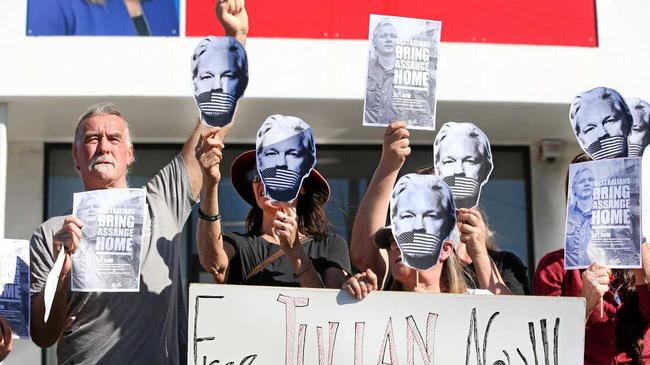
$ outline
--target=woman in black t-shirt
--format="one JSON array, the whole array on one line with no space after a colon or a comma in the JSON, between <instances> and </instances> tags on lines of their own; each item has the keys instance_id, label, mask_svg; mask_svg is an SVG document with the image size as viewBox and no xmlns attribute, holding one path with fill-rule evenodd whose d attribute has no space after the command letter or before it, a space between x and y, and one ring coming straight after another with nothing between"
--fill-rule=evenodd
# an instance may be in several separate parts
<instances>
[{"instance_id":1,"label":"woman in black t-shirt","mask_svg":"<svg viewBox=\"0 0 650 365\"><path fill-rule=\"evenodd\" d=\"M221 176L219 169L223 146L218 129L203 136L196 153L203 170L203 185L197 232L197 240L201 265L214 276L214 282L259 285L340 288L350 270L350 262L347 244L342 237L332 232L324 207L330 193L329 185L321 174L314 168L303 182L298 197L290 204L275 204L264 193L264 187L257 173L255 150L247 151L236 158L231 168L231 181L238 193L252 207L246 220L247 234L222 233L220 221L217 190Z\"/></svg>"}]
</instances>

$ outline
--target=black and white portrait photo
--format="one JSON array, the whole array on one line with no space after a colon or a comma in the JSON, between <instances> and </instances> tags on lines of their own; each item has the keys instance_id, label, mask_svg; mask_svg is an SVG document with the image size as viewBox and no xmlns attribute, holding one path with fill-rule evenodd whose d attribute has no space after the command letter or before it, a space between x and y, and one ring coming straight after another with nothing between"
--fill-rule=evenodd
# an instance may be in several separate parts
<instances>
[{"instance_id":1,"label":"black and white portrait photo","mask_svg":"<svg viewBox=\"0 0 650 365\"><path fill-rule=\"evenodd\" d=\"M591 156L593 160L627 157L628 151L628 137L631 131L633 123L629 108L622 96L614 89L602 87L598 87L575 96L571 105L569 118L571 126L582 149Z\"/></svg>"},{"instance_id":2,"label":"black and white portrait photo","mask_svg":"<svg viewBox=\"0 0 650 365\"><path fill-rule=\"evenodd\" d=\"M443 179L450 187L454 195L454 200L457 208L472 208L478 204L482 187L488 180L493 168L493 162L490 143L485 133L472 123L447 122L441 128L434 141L434 160L435 174Z\"/></svg>"},{"instance_id":3,"label":"black and white portrait photo","mask_svg":"<svg viewBox=\"0 0 650 365\"><path fill-rule=\"evenodd\" d=\"M628 157L638 157L642 156L645 149L650 142L650 104L641 99L635 98L625 99L633 119L632 129L628 137Z\"/></svg>"},{"instance_id":4,"label":"black and white portrait photo","mask_svg":"<svg viewBox=\"0 0 650 365\"><path fill-rule=\"evenodd\" d=\"M363 126L385 126L396 120L405 121L410 129L434 130L435 122L435 93L437 62L438 58L437 53L440 37L441 23L436 21L380 15L371 15L369 31L369 52Z\"/></svg>"},{"instance_id":5,"label":"black and white portrait photo","mask_svg":"<svg viewBox=\"0 0 650 365\"><path fill-rule=\"evenodd\" d=\"M593 201L592 197L595 179L593 171L587 167L580 167L575 170L571 177L571 183L569 188L565 242L565 261L567 266L590 266L587 250L591 236L591 225Z\"/></svg>"},{"instance_id":6,"label":"black and white portrait photo","mask_svg":"<svg viewBox=\"0 0 650 365\"><path fill-rule=\"evenodd\" d=\"M265 194L275 201L284 202L291 202L297 197L303 181L310 173L316 163L316 150L312 133L310 126L299 118L290 116L274 115L267 118L258 131L256 139L256 158L258 173L265 187Z\"/></svg>"},{"instance_id":7,"label":"black and white portrait photo","mask_svg":"<svg viewBox=\"0 0 650 365\"><path fill-rule=\"evenodd\" d=\"M390 206L390 212L391 226L394 237L401 252L401 258L404 264L417 270L426 270L434 266L438 261L444 241L448 239L456 223L455 207L451 190L439 177L427 174L407 174L398 180L393 190Z\"/></svg>"},{"instance_id":8,"label":"black and white portrait photo","mask_svg":"<svg viewBox=\"0 0 650 365\"><path fill-rule=\"evenodd\" d=\"M76 216L83 222L82 233L82 239L76 251L73 255L72 265L73 263L72 288L98 288L102 286L103 279L97 270L98 266L96 253L95 249L98 231L98 216L100 213L101 205L96 195L86 195L81 198L76 208Z\"/></svg>"},{"instance_id":9,"label":"black and white portrait photo","mask_svg":"<svg viewBox=\"0 0 650 365\"><path fill-rule=\"evenodd\" d=\"M248 83L248 73L247 54L243 45L233 37L218 37L210 36L200 41L192 56L191 65L193 87L196 102L201 114L201 119L205 124L215 127L222 127L231 122L237 102L243 95Z\"/></svg>"}]
</instances>

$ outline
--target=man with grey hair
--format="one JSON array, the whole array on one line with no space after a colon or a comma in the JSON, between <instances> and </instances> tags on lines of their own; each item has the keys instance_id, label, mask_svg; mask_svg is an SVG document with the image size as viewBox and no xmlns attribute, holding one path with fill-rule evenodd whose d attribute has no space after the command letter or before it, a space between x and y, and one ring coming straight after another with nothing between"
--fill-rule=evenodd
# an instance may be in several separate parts
<instances>
[{"instance_id":1,"label":"man with grey hair","mask_svg":"<svg viewBox=\"0 0 650 365\"><path fill-rule=\"evenodd\" d=\"M187 311L181 277L181 232L201 189L202 173L194 151L200 136L207 129L199 123L179 154L146 184L146 208L143 228L140 281L140 291L135 293L95 292L70 292L72 255L79 246L84 222L73 216L59 216L51 218L37 228L31 239L31 293L32 301L31 332L33 341L39 346L48 347L57 343L58 362L64 364L185 364L187 347ZM127 187L128 166L134 161L134 151L126 119L113 104L99 104L91 107L79 120L72 149L74 163L86 191ZM227 33L243 26L248 27L245 11L241 6L231 9L232 2L218 2L217 11ZM47 278L59 254L63 255L63 264L58 280L54 282L55 291L48 320L44 318L46 305L45 290ZM208 133L216 133L219 129L213 129Z\"/></svg>"},{"instance_id":2,"label":"man with grey hair","mask_svg":"<svg viewBox=\"0 0 650 365\"><path fill-rule=\"evenodd\" d=\"M628 157L641 157L647 145L650 144L650 104L641 99L635 98L625 99L630 110L633 120L632 128L628 138Z\"/></svg>"},{"instance_id":3,"label":"man with grey hair","mask_svg":"<svg viewBox=\"0 0 650 365\"><path fill-rule=\"evenodd\" d=\"M398 118L397 113L393 106L392 100L393 94L393 86L394 68L396 60L395 50L398 36L396 28L386 19L378 23L373 32L372 37L374 56L370 58L367 75L365 106L365 124L375 124L386 125Z\"/></svg>"},{"instance_id":4,"label":"man with grey hair","mask_svg":"<svg viewBox=\"0 0 650 365\"><path fill-rule=\"evenodd\" d=\"M626 157L628 152L627 139L632 127L633 120L628 107L622 96L614 89L602 87L598 87L580 94L575 97L571 105L569 117L572 128L582 149L595 160L601 159Z\"/></svg>"},{"instance_id":5,"label":"man with grey hair","mask_svg":"<svg viewBox=\"0 0 650 365\"><path fill-rule=\"evenodd\" d=\"M493 164L490 143L485 133L472 123L466 123L448 122L443 125L437 135L434 142L434 166L436 175L440 176L451 188L457 208L474 208L478 203L482 187L487 181L493 169Z\"/></svg>"}]
</instances>

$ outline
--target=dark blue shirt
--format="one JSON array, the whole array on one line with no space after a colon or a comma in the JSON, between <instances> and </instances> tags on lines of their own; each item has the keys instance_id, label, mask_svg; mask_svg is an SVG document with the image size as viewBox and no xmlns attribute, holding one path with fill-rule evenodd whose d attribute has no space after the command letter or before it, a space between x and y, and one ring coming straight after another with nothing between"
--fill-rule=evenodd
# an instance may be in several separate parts
<instances>
[{"instance_id":1,"label":"dark blue shirt","mask_svg":"<svg viewBox=\"0 0 650 365\"><path fill-rule=\"evenodd\" d=\"M29 0L28 5L27 35L35 36L46 35L82 35L122 36L137 35L136 29L123 0L106 0L105 5L92 5L83 0ZM179 24L178 15L174 0L150 0L142 2L143 12L152 36L179 36Z\"/></svg>"}]
</instances>

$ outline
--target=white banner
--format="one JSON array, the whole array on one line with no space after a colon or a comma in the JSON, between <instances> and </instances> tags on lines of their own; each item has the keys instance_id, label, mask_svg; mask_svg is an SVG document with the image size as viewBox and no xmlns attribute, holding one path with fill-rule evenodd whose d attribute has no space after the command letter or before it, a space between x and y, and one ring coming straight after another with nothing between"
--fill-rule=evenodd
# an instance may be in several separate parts
<instances>
[{"instance_id":1,"label":"white banner","mask_svg":"<svg viewBox=\"0 0 650 365\"><path fill-rule=\"evenodd\" d=\"M578 364L583 363L585 303L583 298L464 295L394 292L375 292L359 303L344 292L336 290L219 285L213 284L190 284L188 364L250 365L254 364L289 365L316 364L320 365L405 364L470 364L474 365L511 364Z\"/></svg>"}]
</instances>

